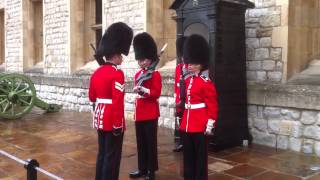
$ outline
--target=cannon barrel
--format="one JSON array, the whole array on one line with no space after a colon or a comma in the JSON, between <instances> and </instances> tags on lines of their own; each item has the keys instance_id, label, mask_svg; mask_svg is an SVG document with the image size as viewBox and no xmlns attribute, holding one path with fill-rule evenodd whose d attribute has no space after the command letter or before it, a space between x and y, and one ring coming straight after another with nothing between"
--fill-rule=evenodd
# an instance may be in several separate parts
<instances>
[{"instance_id":1,"label":"cannon barrel","mask_svg":"<svg viewBox=\"0 0 320 180\"><path fill-rule=\"evenodd\" d=\"M36 106L48 112L56 112L60 110L62 106L54 104L49 104L36 97L36 91L34 85L30 79L26 76L21 74L1 74L0 77L0 117L8 119L15 119L19 118L28 113L32 110L33 106Z\"/></svg>"}]
</instances>

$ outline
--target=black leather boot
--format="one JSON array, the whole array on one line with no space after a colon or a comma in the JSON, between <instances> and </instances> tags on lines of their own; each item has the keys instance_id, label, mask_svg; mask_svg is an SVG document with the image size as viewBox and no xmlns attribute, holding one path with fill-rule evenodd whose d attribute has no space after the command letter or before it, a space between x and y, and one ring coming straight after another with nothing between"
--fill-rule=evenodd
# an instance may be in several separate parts
<instances>
[{"instance_id":1,"label":"black leather boot","mask_svg":"<svg viewBox=\"0 0 320 180\"><path fill-rule=\"evenodd\" d=\"M138 170L130 173L129 172L129 177L132 178L138 178L146 175L147 173L143 171Z\"/></svg>"},{"instance_id":2,"label":"black leather boot","mask_svg":"<svg viewBox=\"0 0 320 180\"><path fill-rule=\"evenodd\" d=\"M173 150L173 152L181 152L183 149L183 145L181 144L177 144Z\"/></svg>"},{"instance_id":3,"label":"black leather boot","mask_svg":"<svg viewBox=\"0 0 320 180\"><path fill-rule=\"evenodd\" d=\"M148 171L147 176L146 174L145 180L155 180L155 172L153 171Z\"/></svg>"}]
</instances>

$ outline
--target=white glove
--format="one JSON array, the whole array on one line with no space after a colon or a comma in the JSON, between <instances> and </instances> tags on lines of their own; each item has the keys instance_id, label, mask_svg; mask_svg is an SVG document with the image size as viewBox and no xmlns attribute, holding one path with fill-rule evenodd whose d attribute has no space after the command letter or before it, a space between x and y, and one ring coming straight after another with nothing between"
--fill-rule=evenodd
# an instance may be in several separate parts
<instances>
[{"instance_id":1,"label":"white glove","mask_svg":"<svg viewBox=\"0 0 320 180\"><path fill-rule=\"evenodd\" d=\"M208 135L212 135L212 130L214 126L215 122L215 120L211 119L209 119L207 123L206 128L205 134Z\"/></svg>"},{"instance_id":2,"label":"white glove","mask_svg":"<svg viewBox=\"0 0 320 180\"><path fill-rule=\"evenodd\" d=\"M136 86L133 88L133 92L137 93L140 86Z\"/></svg>"},{"instance_id":3,"label":"white glove","mask_svg":"<svg viewBox=\"0 0 320 180\"><path fill-rule=\"evenodd\" d=\"M134 92L142 92L148 94L150 94L150 89L146 88L142 86L136 86L135 88L134 86L134 90L133 88Z\"/></svg>"}]
</instances>

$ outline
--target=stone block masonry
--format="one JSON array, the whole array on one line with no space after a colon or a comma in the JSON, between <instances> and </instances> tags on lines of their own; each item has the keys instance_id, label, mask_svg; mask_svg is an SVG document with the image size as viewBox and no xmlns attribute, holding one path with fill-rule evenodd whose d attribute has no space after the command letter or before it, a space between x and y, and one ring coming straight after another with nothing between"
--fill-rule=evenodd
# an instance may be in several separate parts
<instances>
[{"instance_id":1,"label":"stone block masonry","mask_svg":"<svg viewBox=\"0 0 320 180\"><path fill-rule=\"evenodd\" d=\"M305 85L301 86L285 85L281 85L259 84L249 83L248 105L248 116L249 126L253 139L253 143L265 145L282 149L287 149L299 152L309 153L315 154L320 157L320 107L319 103L320 99L320 88L317 86L309 86Z\"/></svg>"},{"instance_id":2,"label":"stone block masonry","mask_svg":"<svg viewBox=\"0 0 320 180\"><path fill-rule=\"evenodd\" d=\"M69 74L70 68L70 56L69 49L70 51L69 42L69 33L73 33L69 29L70 14L68 4L68 0L44 0L44 19L43 17L44 23L44 47L45 51L44 58L45 56L44 63L44 74Z\"/></svg>"},{"instance_id":3,"label":"stone block masonry","mask_svg":"<svg viewBox=\"0 0 320 180\"><path fill-rule=\"evenodd\" d=\"M133 30L135 34L145 31L146 23L146 19L145 17L146 13L145 0L108 0L104 2L104 14L106 22L104 23L108 26L113 23L121 21L129 25ZM125 62L121 65L126 77L129 82L133 78L135 73L137 72L139 68L134 56L133 47L131 47L130 52L128 56L124 58Z\"/></svg>"},{"instance_id":4,"label":"stone block masonry","mask_svg":"<svg viewBox=\"0 0 320 180\"><path fill-rule=\"evenodd\" d=\"M5 33L5 42L6 40L5 48L6 46L5 59L6 71L11 72L20 72L23 70L22 43L23 39L22 34L23 25L22 24L22 4L21 0L6 0L5 3L6 3L5 14L8 14L4 17L6 18L5 23L6 21L5 28L6 32Z\"/></svg>"},{"instance_id":5,"label":"stone block masonry","mask_svg":"<svg viewBox=\"0 0 320 180\"><path fill-rule=\"evenodd\" d=\"M282 9L280 5L277 5L276 0L269 0L265 1L259 0L254 0L255 5L255 9L249 9L246 14L246 28L247 60L247 77L249 81L262 82L280 83L282 79L284 65L282 57L282 47L276 47L272 45L272 37L273 29L277 27L281 26L281 15L285 13L285 9Z\"/></svg>"}]
</instances>

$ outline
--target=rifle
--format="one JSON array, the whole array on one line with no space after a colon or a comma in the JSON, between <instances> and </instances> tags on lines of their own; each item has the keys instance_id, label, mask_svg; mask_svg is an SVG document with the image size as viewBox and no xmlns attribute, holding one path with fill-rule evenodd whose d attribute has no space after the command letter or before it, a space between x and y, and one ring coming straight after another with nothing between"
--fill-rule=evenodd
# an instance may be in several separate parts
<instances>
[{"instance_id":1,"label":"rifle","mask_svg":"<svg viewBox=\"0 0 320 180\"><path fill-rule=\"evenodd\" d=\"M151 65L147 67L147 72L143 74L140 75L137 79L137 86L142 86L144 82L152 77L152 74L156 67L159 62L159 60L155 60L157 61L154 61ZM159 59L164 52L167 46L167 43L165 43L165 44L160 51L159 56L158 54Z\"/></svg>"},{"instance_id":2,"label":"rifle","mask_svg":"<svg viewBox=\"0 0 320 180\"><path fill-rule=\"evenodd\" d=\"M97 62L100 66L105 64L105 62L103 58L103 57L97 55L96 52L97 54L96 49L92 43L90 43L90 45L93 50L95 54L93 55Z\"/></svg>"}]
</instances>

